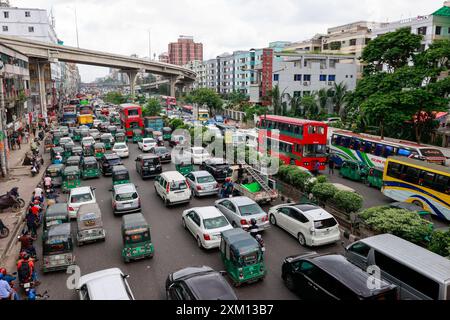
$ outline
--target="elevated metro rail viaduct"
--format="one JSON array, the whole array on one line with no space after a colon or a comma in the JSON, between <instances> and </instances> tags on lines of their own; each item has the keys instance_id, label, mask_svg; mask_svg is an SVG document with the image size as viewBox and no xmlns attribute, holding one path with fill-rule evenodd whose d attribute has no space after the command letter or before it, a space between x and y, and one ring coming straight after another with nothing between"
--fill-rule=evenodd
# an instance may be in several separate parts
<instances>
[{"instance_id":1,"label":"elevated metro rail viaduct","mask_svg":"<svg viewBox=\"0 0 450 320\"><path fill-rule=\"evenodd\" d=\"M0 42L26 55L34 61L37 61L38 65L58 61L90 65L120 69L128 74L130 81L130 91L133 96L135 92L135 84L137 73L140 71L164 76L168 78L170 85L170 92L171 96L175 96L175 86L184 86L192 84L196 78L196 73L189 69L174 65L155 61L147 60L121 55L72 47L56 44L41 42L18 37L0 35ZM45 92L43 76L43 72L38 72L40 91L41 110L42 114L46 113ZM40 70L44 68L37 68Z\"/></svg>"}]
</instances>

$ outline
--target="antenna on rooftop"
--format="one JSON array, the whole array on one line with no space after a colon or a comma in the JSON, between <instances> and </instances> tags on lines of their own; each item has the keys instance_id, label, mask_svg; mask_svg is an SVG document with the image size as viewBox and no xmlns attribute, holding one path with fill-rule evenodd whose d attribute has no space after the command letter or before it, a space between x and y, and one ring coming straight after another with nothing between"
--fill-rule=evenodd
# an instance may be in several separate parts
<instances>
[{"instance_id":1,"label":"antenna on rooftop","mask_svg":"<svg viewBox=\"0 0 450 320\"><path fill-rule=\"evenodd\" d=\"M10 7L10 5L9 0L0 0L0 7Z\"/></svg>"}]
</instances>

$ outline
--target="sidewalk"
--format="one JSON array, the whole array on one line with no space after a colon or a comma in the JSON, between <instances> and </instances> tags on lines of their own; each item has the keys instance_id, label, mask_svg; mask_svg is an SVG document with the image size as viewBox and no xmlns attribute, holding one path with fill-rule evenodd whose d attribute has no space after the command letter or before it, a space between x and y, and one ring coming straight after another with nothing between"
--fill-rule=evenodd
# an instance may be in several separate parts
<instances>
[{"instance_id":1,"label":"sidewalk","mask_svg":"<svg viewBox=\"0 0 450 320\"><path fill-rule=\"evenodd\" d=\"M18 187L20 196L27 204L21 212L15 213L6 210L0 213L0 217L5 225L9 228L10 232L9 237L0 240L0 265L4 265L4 261L8 253L12 246L14 240L22 228L23 224L22 222L27 205L36 186L41 180L44 172L49 160L48 155L44 155L44 165L41 169L40 173L34 177L31 176L30 170L31 166L22 166L22 163L25 157L26 152L30 150L30 144L23 144L20 150L11 150L9 159L10 175L9 180L0 180L0 194L4 194L14 187ZM41 143L41 155L43 151L43 147Z\"/></svg>"}]
</instances>

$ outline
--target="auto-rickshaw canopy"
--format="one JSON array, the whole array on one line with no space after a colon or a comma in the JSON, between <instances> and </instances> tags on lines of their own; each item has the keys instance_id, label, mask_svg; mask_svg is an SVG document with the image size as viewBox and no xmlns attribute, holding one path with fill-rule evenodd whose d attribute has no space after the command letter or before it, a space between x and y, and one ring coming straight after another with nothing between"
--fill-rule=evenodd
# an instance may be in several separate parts
<instances>
[{"instance_id":1,"label":"auto-rickshaw canopy","mask_svg":"<svg viewBox=\"0 0 450 320\"><path fill-rule=\"evenodd\" d=\"M77 226L79 231L96 228L103 228L102 216L100 208L96 202L91 204L82 204L77 213Z\"/></svg>"},{"instance_id":2,"label":"auto-rickshaw canopy","mask_svg":"<svg viewBox=\"0 0 450 320\"><path fill-rule=\"evenodd\" d=\"M50 165L49 165L46 171L46 175L50 176L51 177L57 177L61 175L64 170L65 166L64 164L52 164Z\"/></svg>"},{"instance_id":3,"label":"auto-rickshaw canopy","mask_svg":"<svg viewBox=\"0 0 450 320\"><path fill-rule=\"evenodd\" d=\"M134 213L136 214L132 214L124 215L122 218L122 235L126 240L126 236L129 236L135 234L143 233L148 231L149 232L148 239L145 240L150 240L149 224L147 222L142 213Z\"/></svg>"},{"instance_id":4,"label":"auto-rickshaw canopy","mask_svg":"<svg viewBox=\"0 0 450 320\"><path fill-rule=\"evenodd\" d=\"M233 252L233 256L237 259L235 262L239 262L240 258L254 252L262 252L259 243L247 232L239 228L232 229L222 232L222 238L226 244L230 247L230 251Z\"/></svg>"},{"instance_id":5,"label":"auto-rickshaw canopy","mask_svg":"<svg viewBox=\"0 0 450 320\"><path fill-rule=\"evenodd\" d=\"M73 249L72 237L71 232L71 223L63 223L61 224L53 225L44 233L43 242L43 247L44 255L51 253L56 253L71 252Z\"/></svg>"},{"instance_id":6,"label":"auto-rickshaw canopy","mask_svg":"<svg viewBox=\"0 0 450 320\"><path fill-rule=\"evenodd\" d=\"M68 204L66 203L56 203L48 207L45 213L45 227L47 228L53 225L69 222L69 217Z\"/></svg>"}]
</instances>

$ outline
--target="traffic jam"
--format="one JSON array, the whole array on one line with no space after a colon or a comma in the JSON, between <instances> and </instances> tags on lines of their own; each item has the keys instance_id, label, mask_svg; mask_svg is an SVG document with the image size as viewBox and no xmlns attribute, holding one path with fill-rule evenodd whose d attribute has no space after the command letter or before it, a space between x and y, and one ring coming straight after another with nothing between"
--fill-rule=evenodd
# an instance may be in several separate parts
<instances>
[{"instance_id":1,"label":"traffic jam","mask_svg":"<svg viewBox=\"0 0 450 320\"><path fill-rule=\"evenodd\" d=\"M143 108L135 103L111 105L94 96L79 95L62 108L57 123L52 123L34 151L45 166L33 167L35 175L43 169L42 179L32 196L25 229L20 236L21 250L15 273L2 272L11 279L15 298L30 299L131 300L153 299L184 300L267 300L271 299L354 300L450 299L450 261L412 243L388 233L349 241L338 219L310 197L300 200L287 198L277 187L276 172L270 175L261 163L251 164L214 155L206 146L191 146L193 128L197 127L231 148L237 149L241 146L261 153L277 140L279 150L276 157L284 163L297 166L314 181L327 169L330 151L343 176L355 182L363 176L370 187L382 189L385 195L396 201L395 183L383 182L384 165L402 165L426 157L426 150L405 148L403 158L375 153L362 157L364 143L370 143L370 138L359 137L360 145L351 144L358 135L328 127L327 123L271 115L261 116L255 128L242 129L222 115L211 116L207 109L194 110L189 106L177 106L175 98L166 104L160 116L143 116ZM383 272L377 286L367 286L373 277L367 269L376 265ZM407 271L424 280L419 284L405 283L398 274ZM374 165L372 169L354 167L358 156ZM190 135L179 134L177 129L170 126L177 118ZM419 261L426 266L426 272L416 271ZM440 274L437 265L447 265L447 271ZM401 150L402 146L392 141L392 149ZM449 220L449 210L439 211ZM440 169L448 175L448 169ZM266 139L269 143L260 145Z\"/></svg>"}]
</instances>

